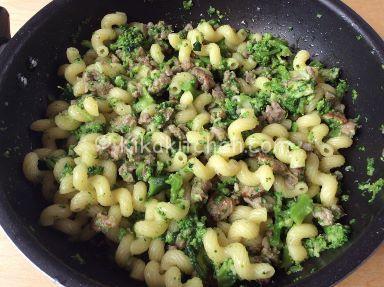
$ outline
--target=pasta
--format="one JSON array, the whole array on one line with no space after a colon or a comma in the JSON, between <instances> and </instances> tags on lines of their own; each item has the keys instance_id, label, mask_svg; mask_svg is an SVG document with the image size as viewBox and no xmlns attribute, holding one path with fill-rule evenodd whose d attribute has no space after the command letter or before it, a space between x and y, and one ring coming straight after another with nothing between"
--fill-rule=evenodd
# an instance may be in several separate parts
<instances>
[{"instance_id":1,"label":"pasta","mask_svg":"<svg viewBox=\"0 0 384 287\"><path fill-rule=\"evenodd\" d=\"M286 42L269 34L252 33L242 29L237 31L229 25L202 20L196 27L189 25L179 32L162 21L155 23L129 23L126 13L116 12L103 16L99 28L92 35L86 50L70 46L66 51L67 62L59 67L58 74L65 82L61 89L70 102L58 99L49 103L45 116L32 122L30 129L41 134L42 147L25 154L22 169L27 180L41 186L42 194L49 204L41 211L40 224L60 231L73 240L86 241L99 234L115 248L114 260L118 266L126 270L132 278L152 287L206 287L214 280L213 286L238 286L240 280L267 281L275 274L275 267L285 267L290 273L299 270L298 265L309 257L319 256L318 245L330 249L339 247L346 242L348 227L337 223L341 213L338 199L341 191L337 170L347 162L341 152L353 144L355 122L346 118L340 101L347 84L338 78L338 68L325 68L319 63L311 61L309 51L301 50L294 55ZM332 242L336 236L328 236L329 230L342 232L341 242Z\"/></svg>"}]
</instances>

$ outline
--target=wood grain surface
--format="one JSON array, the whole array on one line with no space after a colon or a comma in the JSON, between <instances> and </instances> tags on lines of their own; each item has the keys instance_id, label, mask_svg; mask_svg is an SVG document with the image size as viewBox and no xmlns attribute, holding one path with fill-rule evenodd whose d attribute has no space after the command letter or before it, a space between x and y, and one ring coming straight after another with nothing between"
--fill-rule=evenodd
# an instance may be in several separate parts
<instances>
[{"instance_id":1,"label":"wood grain surface","mask_svg":"<svg viewBox=\"0 0 384 287\"><path fill-rule=\"evenodd\" d=\"M5 235L4 231L0 227L0 286L15 287L52 287L56 285L45 275L41 272L27 259L20 252ZM380 287L384 286L384 244L371 257L354 272L336 286L338 287ZM49 0L0 0L0 6L4 7L9 11L11 20L11 34L14 35L21 26L40 9L51 1ZM344 0L351 7L361 16L384 38L384 0ZM71 287L77 286L67 286Z\"/></svg>"}]
</instances>

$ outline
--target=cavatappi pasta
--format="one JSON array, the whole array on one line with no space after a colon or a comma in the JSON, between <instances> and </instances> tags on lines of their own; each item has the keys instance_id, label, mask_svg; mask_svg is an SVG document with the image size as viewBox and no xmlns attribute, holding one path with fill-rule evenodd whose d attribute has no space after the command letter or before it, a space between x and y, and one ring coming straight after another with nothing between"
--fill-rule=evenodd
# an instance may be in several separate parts
<instances>
[{"instance_id":1,"label":"cavatappi pasta","mask_svg":"<svg viewBox=\"0 0 384 287\"><path fill-rule=\"evenodd\" d=\"M45 117L32 123L31 130L42 133L42 147L27 154L22 165L25 177L34 184L41 184L43 196L49 203L40 216L41 225L50 226L79 241L91 240L99 232L116 246L115 259L118 266L127 269L132 278L143 281L149 286L206 286L215 279L218 286L231 286L240 281L266 281L274 275L276 267L284 266L289 271L299 270L300 262L325 250L339 247L345 243L348 228L337 222L343 213L338 200L341 192L340 177L333 171L346 163L340 150L351 146L355 128L354 122L346 118L341 100L346 88L337 68L326 69L317 61L310 61L310 52L303 50L293 53L286 42L269 34L260 34L202 21L195 27L189 24L179 32L162 22L146 24L128 21L125 13L117 12L104 16L99 29L93 33L87 50L71 47L65 52L69 62L60 67L59 73L67 82L63 89L70 101L58 100L49 103Z\"/></svg>"}]
</instances>

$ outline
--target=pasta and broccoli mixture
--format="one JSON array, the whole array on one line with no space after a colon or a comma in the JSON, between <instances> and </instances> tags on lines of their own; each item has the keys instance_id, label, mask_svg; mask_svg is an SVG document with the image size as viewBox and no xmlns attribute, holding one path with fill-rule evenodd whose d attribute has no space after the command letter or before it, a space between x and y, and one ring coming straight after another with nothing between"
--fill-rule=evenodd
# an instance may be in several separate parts
<instances>
[{"instance_id":1,"label":"pasta and broccoli mixture","mask_svg":"<svg viewBox=\"0 0 384 287\"><path fill-rule=\"evenodd\" d=\"M325 68L319 61L310 61L309 51L301 50L294 55L286 42L267 33L262 35L242 29L236 31L231 26L202 21L194 28L190 23L177 32L161 21L156 24L128 23L126 13L116 12L105 16L101 22L101 28L93 33L91 41L82 42L87 49L83 55L74 47L67 49L68 63L60 67L59 73L67 82L63 89L69 101L55 100L49 104L45 118L32 123L31 130L42 133L42 147L25 155L23 170L27 179L42 186L43 197L51 204L41 212L40 223L44 226L51 226L76 240L85 241L99 235L116 245L115 262L129 271L132 278L143 281L149 286L233 286L244 280L265 283L275 274L275 268L284 268L290 273L301 269L300 263L310 257L318 257L322 251L341 247L348 241L349 227L337 222L344 214L339 202L341 172L333 170L344 165L345 159L339 151L351 146L356 127L355 122L346 118L341 100L347 89L346 81L339 79L339 68Z\"/></svg>"}]
</instances>

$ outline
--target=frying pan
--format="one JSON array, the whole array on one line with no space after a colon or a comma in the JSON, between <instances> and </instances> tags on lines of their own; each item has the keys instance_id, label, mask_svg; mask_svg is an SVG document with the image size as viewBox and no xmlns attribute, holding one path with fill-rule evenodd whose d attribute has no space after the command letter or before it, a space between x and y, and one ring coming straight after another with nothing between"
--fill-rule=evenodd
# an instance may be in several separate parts
<instances>
[{"instance_id":1,"label":"frying pan","mask_svg":"<svg viewBox=\"0 0 384 287\"><path fill-rule=\"evenodd\" d=\"M195 5L191 12L182 11L182 0L127 1L62 0L52 2L31 19L13 38L8 41L0 55L0 149L2 156L0 163L0 223L17 247L36 265L60 284L67 286L144 286L130 279L127 272L118 268L113 262L111 247L98 242L92 244L70 242L61 234L50 229L40 227L37 222L40 212L46 204L42 198L39 188L31 186L24 178L21 171L21 165L24 154L40 146L39 135L29 131L28 127L32 121L43 117L48 100L59 94L57 88L63 81L56 76L56 68L65 61L65 47L76 45L83 39L89 39L92 31L98 29L101 17L109 12L122 11L127 13L129 20L145 22L163 20L179 26L191 21L195 23L201 18L207 18L207 9L211 4L226 15L224 21L237 28L246 27L252 31L269 32L287 39L295 49L306 49L319 60L330 66L336 65L342 68L343 76L361 94L353 105L350 95L345 98L348 117L360 116L361 128L358 132L354 146L345 152L348 163L354 167L355 172L345 172L342 188L350 194L350 199L344 205L347 216L343 218L345 224L355 218L351 240L346 246L338 250L325 252L319 259L312 259L305 263L303 272L288 276L279 271L269 286L330 286L345 276L370 255L382 242L384 235L384 198L381 192L371 204L357 187L357 183L368 179L365 169L367 157L374 157L376 161L376 176L383 174L383 162L379 160L383 147L383 136L378 129L384 121L384 87L384 43L366 22L340 1L322 0L238 0L205 1L194 0ZM9 26L6 12L1 9L0 34L0 45L9 39ZM85 258L86 264L82 264L73 258L76 253ZM359 151L356 146L365 146L365 152ZM37 67L31 64L32 59L37 60Z\"/></svg>"}]
</instances>

